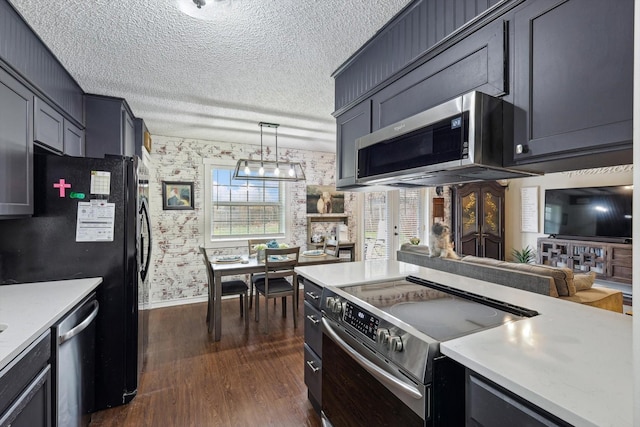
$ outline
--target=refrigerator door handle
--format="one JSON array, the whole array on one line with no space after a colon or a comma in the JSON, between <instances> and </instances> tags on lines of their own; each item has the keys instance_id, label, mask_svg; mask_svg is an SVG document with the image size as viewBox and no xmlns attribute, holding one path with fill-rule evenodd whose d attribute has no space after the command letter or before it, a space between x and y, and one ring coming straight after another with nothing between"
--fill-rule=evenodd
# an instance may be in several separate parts
<instances>
[{"instance_id":1,"label":"refrigerator door handle","mask_svg":"<svg viewBox=\"0 0 640 427\"><path fill-rule=\"evenodd\" d=\"M141 242L141 250L143 251L142 256L145 258L140 270L141 277L144 282L149 269L151 253L152 243L152 234L150 222L150 218L148 209L148 205L146 199L142 198L141 203L140 211L139 212L141 219L145 224L147 228L148 234L148 241L145 249L145 243L142 235L140 236ZM146 248L146 257L144 252Z\"/></svg>"},{"instance_id":2,"label":"refrigerator door handle","mask_svg":"<svg viewBox=\"0 0 640 427\"><path fill-rule=\"evenodd\" d=\"M95 300L91 303L94 307L90 314L76 326L67 332L58 336L58 344L60 345L69 340L80 333L89 326L96 317L98 313L99 309L99 304L97 300Z\"/></svg>"}]
</instances>

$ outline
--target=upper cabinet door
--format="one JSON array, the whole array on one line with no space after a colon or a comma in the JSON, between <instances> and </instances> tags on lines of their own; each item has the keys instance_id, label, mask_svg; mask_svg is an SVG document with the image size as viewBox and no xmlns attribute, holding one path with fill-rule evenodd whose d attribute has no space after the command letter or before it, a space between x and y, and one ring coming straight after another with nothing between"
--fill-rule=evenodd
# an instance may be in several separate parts
<instances>
[{"instance_id":1,"label":"upper cabinet door","mask_svg":"<svg viewBox=\"0 0 640 427\"><path fill-rule=\"evenodd\" d=\"M505 61L505 24L501 19L494 21L455 44L390 85L381 90L372 97L373 102L372 109L373 118L372 131L385 127L470 91L477 90L495 96L502 96L506 90Z\"/></svg>"},{"instance_id":2,"label":"upper cabinet door","mask_svg":"<svg viewBox=\"0 0 640 427\"><path fill-rule=\"evenodd\" d=\"M356 178L356 139L371 132L371 101L365 101L337 117L337 139L336 162L337 169L336 174L336 188L343 188L354 187Z\"/></svg>"},{"instance_id":3,"label":"upper cabinet door","mask_svg":"<svg viewBox=\"0 0 640 427\"><path fill-rule=\"evenodd\" d=\"M64 147L63 137L64 133L63 116L47 103L35 96L34 111L34 141L42 146L56 151L62 154Z\"/></svg>"},{"instance_id":4,"label":"upper cabinet door","mask_svg":"<svg viewBox=\"0 0 640 427\"><path fill-rule=\"evenodd\" d=\"M66 119L64 121L64 153L70 156L81 157L85 157L85 132Z\"/></svg>"},{"instance_id":5,"label":"upper cabinet door","mask_svg":"<svg viewBox=\"0 0 640 427\"><path fill-rule=\"evenodd\" d=\"M90 94L85 94L85 151L87 157L96 157L100 158L106 155L114 155L135 156L135 129L134 118L124 99Z\"/></svg>"},{"instance_id":6,"label":"upper cabinet door","mask_svg":"<svg viewBox=\"0 0 640 427\"><path fill-rule=\"evenodd\" d=\"M33 182L32 178L33 166L33 94L24 86L0 68L0 216L29 215L33 214Z\"/></svg>"},{"instance_id":7,"label":"upper cabinet door","mask_svg":"<svg viewBox=\"0 0 640 427\"><path fill-rule=\"evenodd\" d=\"M518 164L555 160L601 152L606 155L631 149L632 131L633 46L633 0L602 1L598 0L535 0L524 4L514 15L514 136L514 160Z\"/></svg>"}]
</instances>

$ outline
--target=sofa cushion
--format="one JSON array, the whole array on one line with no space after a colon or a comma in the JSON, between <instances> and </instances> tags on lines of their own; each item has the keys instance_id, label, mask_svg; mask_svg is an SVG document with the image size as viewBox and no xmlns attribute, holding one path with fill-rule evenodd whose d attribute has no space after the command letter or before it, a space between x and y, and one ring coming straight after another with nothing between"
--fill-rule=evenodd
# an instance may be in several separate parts
<instances>
[{"instance_id":1,"label":"sofa cushion","mask_svg":"<svg viewBox=\"0 0 640 427\"><path fill-rule=\"evenodd\" d=\"M623 296L621 291L602 287L593 287L589 289L581 291L572 296L560 297L560 299L599 308L621 313L623 312Z\"/></svg>"},{"instance_id":2,"label":"sofa cushion","mask_svg":"<svg viewBox=\"0 0 640 427\"><path fill-rule=\"evenodd\" d=\"M582 273L574 274L574 284L577 292L585 290L590 289L594 283L596 275L596 272L591 272L587 273Z\"/></svg>"},{"instance_id":3,"label":"sofa cushion","mask_svg":"<svg viewBox=\"0 0 640 427\"><path fill-rule=\"evenodd\" d=\"M507 268L541 275L553 277L558 297L559 296L573 296L576 291L573 280L574 274L572 270L568 268L563 268L536 264L514 263L505 263L509 265L500 266L503 268Z\"/></svg>"},{"instance_id":4,"label":"sofa cushion","mask_svg":"<svg viewBox=\"0 0 640 427\"><path fill-rule=\"evenodd\" d=\"M561 295L566 296L575 294L575 288L573 284L573 272L569 269L563 269L542 265L507 262L489 258L470 256L466 256L461 260L466 262L485 265L519 271L549 277L552 279L550 284L549 295L553 297L557 297ZM570 294L568 282L571 282L572 293Z\"/></svg>"}]
</instances>

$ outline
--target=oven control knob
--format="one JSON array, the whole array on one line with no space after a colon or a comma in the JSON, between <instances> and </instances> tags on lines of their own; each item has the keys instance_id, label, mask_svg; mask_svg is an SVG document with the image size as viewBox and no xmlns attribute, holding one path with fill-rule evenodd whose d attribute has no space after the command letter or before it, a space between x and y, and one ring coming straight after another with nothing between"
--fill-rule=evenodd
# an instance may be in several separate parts
<instances>
[{"instance_id":1,"label":"oven control knob","mask_svg":"<svg viewBox=\"0 0 640 427\"><path fill-rule=\"evenodd\" d=\"M327 309L331 310L332 305L333 306L335 298L333 297L327 297L326 300L326 305Z\"/></svg>"},{"instance_id":2,"label":"oven control knob","mask_svg":"<svg viewBox=\"0 0 640 427\"><path fill-rule=\"evenodd\" d=\"M388 329L382 328L377 330L377 342L381 344L385 344L386 345L388 337L389 337L390 333Z\"/></svg>"},{"instance_id":3,"label":"oven control knob","mask_svg":"<svg viewBox=\"0 0 640 427\"><path fill-rule=\"evenodd\" d=\"M326 305L328 310L333 313L340 313L342 310L343 305L339 298L337 297L328 297L326 301Z\"/></svg>"},{"instance_id":4,"label":"oven control knob","mask_svg":"<svg viewBox=\"0 0 640 427\"><path fill-rule=\"evenodd\" d=\"M331 308L331 310L333 313L337 313L337 314L342 312L343 304L338 298L336 298Z\"/></svg>"},{"instance_id":5,"label":"oven control knob","mask_svg":"<svg viewBox=\"0 0 640 427\"><path fill-rule=\"evenodd\" d=\"M399 352L403 350L403 343L401 337L397 336L389 336L387 339L389 350L395 352Z\"/></svg>"}]
</instances>

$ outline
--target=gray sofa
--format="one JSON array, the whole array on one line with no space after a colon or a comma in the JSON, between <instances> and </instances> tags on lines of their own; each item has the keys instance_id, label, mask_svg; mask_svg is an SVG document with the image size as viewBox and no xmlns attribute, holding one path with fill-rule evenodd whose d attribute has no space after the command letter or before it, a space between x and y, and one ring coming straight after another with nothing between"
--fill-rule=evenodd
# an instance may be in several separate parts
<instances>
[{"instance_id":1,"label":"gray sofa","mask_svg":"<svg viewBox=\"0 0 640 427\"><path fill-rule=\"evenodd\" d=\"M593 282L593 277L586 274L576 274L570 269L550 266L513 263L487 258L482 258L466 256L458 260L446 258L431 257L423 250L404 248L396 253L398 261L404 262L477 279L523 290L622 313L623 309L623 296L621 291L613 289L581 284L587 281Z\"/></svg>"}]
</instances>

